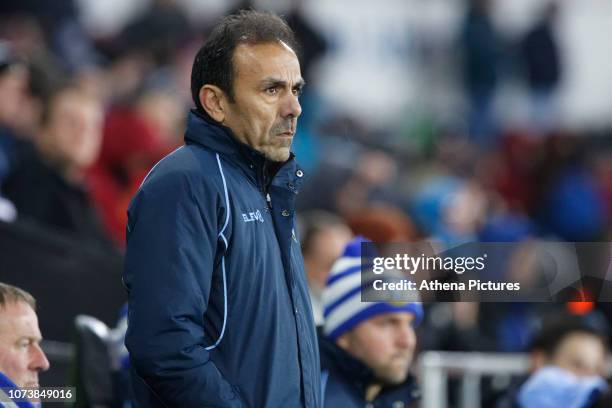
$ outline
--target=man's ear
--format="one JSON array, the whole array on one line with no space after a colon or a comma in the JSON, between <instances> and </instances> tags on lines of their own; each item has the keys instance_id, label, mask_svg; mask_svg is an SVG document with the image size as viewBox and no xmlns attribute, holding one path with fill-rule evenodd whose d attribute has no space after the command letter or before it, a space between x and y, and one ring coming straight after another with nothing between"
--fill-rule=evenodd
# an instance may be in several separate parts
<instances>
[{"instance_id":1,"label":"man's ear","mask_svg":"<svg viewBox=\"0 0 612 408\"><path fill-rule=\"evenodd\" d=\"M217 122L223 123L225 117L225 113L223 107L223 99L226 97L224 92L217 86L207 84L200 89L199 98L200 102L210 117Z\"/></svg>"}]
</instances>

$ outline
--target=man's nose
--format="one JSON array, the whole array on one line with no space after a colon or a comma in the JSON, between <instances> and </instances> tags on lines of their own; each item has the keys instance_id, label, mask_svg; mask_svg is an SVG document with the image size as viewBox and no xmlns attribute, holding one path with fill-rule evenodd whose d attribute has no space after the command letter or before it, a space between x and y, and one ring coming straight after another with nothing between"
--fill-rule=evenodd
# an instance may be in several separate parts
<instances>
[{"instance_id":1,"label":"man's nose","mask_svg":"<svg viewBox=\"0 0 612 408\"><path fill-rule=\"evenodd\" d=\"M50 368L50 364L44 352L38 343L33 346L31 359L29 369L37 371L46 371Z\"/></svg>"},{"instance_id":2,"label":"man's nose","mask_svg":"<svg viewBox=\"0 0 612 408\"><path fill-rule=\"evenodd\" d=\"M400 329L397 335L397 343L398 347L405 349L414 349L416 345L416 336L414 330L411 326L405 326Z\"/></svg>"},{"instance_id":3,"label":"man's nose","mask_svg":"<svg viewBox=\"0 0 612 408\"><path fill-rule=\"evenodd\" d=\"M284 99L282 103L281 110L281 116L284 118L288 117L292 117L296 118L301 115L302 109L297 95L292 94L294 93L289 93Z\"/></svg>"}]
</instances>

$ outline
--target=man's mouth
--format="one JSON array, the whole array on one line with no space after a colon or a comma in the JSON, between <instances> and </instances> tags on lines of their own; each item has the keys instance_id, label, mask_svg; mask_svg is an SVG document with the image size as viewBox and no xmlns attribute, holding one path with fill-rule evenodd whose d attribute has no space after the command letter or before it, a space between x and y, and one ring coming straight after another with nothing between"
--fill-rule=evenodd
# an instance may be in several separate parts
<instances>
[{"instance_id":1,"label":"man's mouth","mask_svg":"<svg viewBox=\"0 0 612 408\"><path fill-rule=\"evenodd\" d=\"M284 132L277 135L280 137L285 138L293 138L294 136L294 132L290 131L286 131L288 132Z\"/></svg>"}]
</instances>

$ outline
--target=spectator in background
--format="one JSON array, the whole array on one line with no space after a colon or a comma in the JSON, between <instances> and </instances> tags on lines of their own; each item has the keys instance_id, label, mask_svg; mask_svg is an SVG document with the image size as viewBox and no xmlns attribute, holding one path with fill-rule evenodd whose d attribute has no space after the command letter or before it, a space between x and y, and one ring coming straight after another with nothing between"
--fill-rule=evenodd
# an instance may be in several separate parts
<instances>
[{"instance_id":1,"label":"spectator in background","mask_svg":"<svg viewBox=\"0 0 612 408\"><path fill-rule=\"evenodd\" d=\"M520 282L522 289L537 287L540 276L538 269L538 260L541 256L534 241L535 229L530 220L520 214L499 212L490 216L479 232L479 240L484 243L505 243L492 246L488 249L489 262L487 268L490 272L479 275L480 279L503 280ZM561 304L549 303L505 302L481 308L478 328L481 332L480 336L474 338L476 347L468 350L487 350L484 341L488 336L493 342L495 351L512 352L523 352L539 326L543 316L557 314L562 310Z\"/></svg>"},{"instance_id":2,"label":"spectator in background","mask_svg":"<svg viewBox=\"0 0 612 408\"><path fill-rule=\"evenodd\" d=\"M304 9L306 2L299 0L291 0L286 18L289 25L295 33L297 40L301 45L299 55L301 64L302 74L306 82L316 84L317 77L314 69L327 51L329 46L325 37L311 20ZM300 163L307 170L314 170L319 163L321 147L321 135L317 130L317 121L321 115L320 111L324 108L325 104L317 91L317 86L308 86L305 90L300 99L302 107L301 123L298 136L293 147L296 154L300 159Z\"/></svg>"},{"instance_id":3,"label":"spectator in background","mask_svg":"<svg viewBox=\"0 0 612 408\"><path fill-rule=\"evenodd\" d=\"M530 349L531 375L519 387L514 387L497 403L496 408L554 408L562 406L581 408L589 407L607 387L603 377L608 354L607 341L601 329L594 327L581 318L565 316L546 325L533 340Z\"/></svg>"},{"instance_id":4,"label":"spectator in background","mask_svg":"<svg viewBox=\"0 0 612 408\"><path fill-rule=\"evenodd\" d=\"M547 365L555 365L582 377L601 376L606 374L607 341L602 328L597 327L580 317L566 316L545 325L539 334L535 336L530 346L532 367L532 371L536 371Z\"/></svg>"},{"instance_id":5,"label":"spectator in background","mask_svg":"<svg viewBox=\"0 0 612 408\"><path fill-rule=\"evenodd\" d=\"M11 51L10 46L7 42L0 41L0 181L2 176L6 174L7 168L9 161L9 144L14 135L17 125L16 120L25 97L28 81L28 71L25 65L17 60Z\"/></svg>"},{"instance_id":6,"label":"spectator in background","mask_svg":"<svg viewBox=\"0 0 612 408\"><path fill-rule=\"evenodd\" d=\"M494 106L493 105L498 82L498 73L501 57L501 44L489 13L490 0L469 0L469 8L463 24L460 40L463 52L463 69L464 81L470 105L469 120L469 127L470 137L482 148L492 147L495 134Z\"/></svg>"},{"instance_id":7,"label":"spectator in background","mask_svg":"<svg viewBox=\"0 0 612 408\"><path fill-rule=\"evenodd\" d=\"M396 186L392 183L397 180L398 164L391 155L379 150L365 150L359 154L358 159L351 169L351 173L348 179L343 184L336 187L332 196L335 201L335 207L339 213L345 216L360 210L374 202L396 201L399 197L395 193Z\"/></svg>"},{"instance_id":8,"label":"spectator in background","mask_svg":"<svg viewBox=\"0 0 612 408\"><path fill-rule=\"evenodd\" d=\"M376 204L378 205L369 206L352 213L346 217L346 222L353 232L354 235L361 235L377 243L404 242L408 242L416 240L418 236L417 232L410 218L398 208L392 205Z\"/></svg>"},{"instance_id":9,"label":"spectator in background","mask_svg":"<svg viewBox=\"0 0 612 408\"><path fill-rule=\"evenodd\" d=\"M8 395L10 389L35 389L39 387L39 372L48 370L50 365L40 345L42 339L35 310L36 302L32 295L17 287L0 282L0 396L2 401L12 400ZM37 399L30 402L20 402L9 406L18 406L24 408L30 408L38 405Z\"/></svg>"},{"instance_id":10,"label":"spectator in background","mask_svg":"<svg viewBox=\"0 0 612 408\"><path fill-rule=\"evenodd\" d=\"M60 86L51 93L45 104L39 130L34 141L34 146L28 147L6 181L5 186L6 195L16 206L19 218L30 218L48 227L57 229L70 234L82 240L106 244L108 240L91 204L83 179L84 171L96 160L100 147L102 119L102 107L100 101L69 83Z\"/></svg>"},{"instance_id":11,"label":"spectator in background","mask_svg":"<svg viewBox=\"0 0 612 408\"><path fill-rule=\"evenodd\" d=\"M298 202L300 210L320 209L336 213L344 217L356 213L360 213L362 209L369 206L373 203L402 203L397 190L397 184L398 164L393 156L380 150L358 149L346 151L346 144L337 152L345 157L351 157L350 161L342 164L330 163L319 168L305 187L303 199Z\"/></svg>"},{"instance_id":12,"label":"spectator in background","mask_svg":"<svg viewBox=\"0 0 612 408\"><path fill-rule=\"evenodd\" d=\"M380 302L361 302L361 272L361 245L364 239L359 236L349 243L333 268L323 295L325 308L323 334L320 338L320 346L325 407L357 407L370 406L391 408L396 406L409 407L419 398L419 391L414 379L408 373L413 359L416 345L416 336L413 328L422 321L423 311L420 303L393 304Z\"/></svg>"},{"instance_id":13,"label":"spectator in background","mask_svg":"<svg viewBox=\"0 0 612 408\"><path fill-rule=\"evenodd\" d=\"M2 185L9 172L15 160L18 141L17 131L18 125L17 119L26 97L26 91L28 79L28 71L25 65L16 59L8 42L0 41L0 220L11 222L16 218L16 211L12 203L2 196Z\"/></svg>"},{"instance_id":14,"label":"spectator in background","mask_svg":"<svg viewBox=\"0 0 612 408\"><path fill-rule=\"evenodd\" d=\"M604 196L598 186L592 170L591 160L584 139L577 135L561 133L551 135L545 141L545 158L537 169L535 176L535 182L538 187L537 194L532 211L533 216L546 231L564 240L571 242L585 242L602 240L606 231L606 220Z\"/></svg>"},{"instance_id":15,"label":"spectator in background","mask_svg":"<svg viewBox=\"0 0 612 408\"><path fill-rule=\"evenodd\" d=\"M555 92L562 77L562 69L560 51L555 37L553 25L558 14L558 2L550 1L543 10L542 15L533 28L528 31L521 43L520 47L532 101L532 124L538 132L547 132L553 129L558 119L555 104Z\"/></svg>"},{"instance_id":16,"label":"spectator in background","mask_svg":"<svg viewBox=\"0 0 612 408\"><path fill-rule=\"evenodd\" d=\"M333 214L322 211L313 211L300 216L300 223L302 227L300 231L302 251L305 269L308 281L310 296L315 323L318 327L323 324L323 308L321 295L334 262L339 258L352 236L351 231L341 219Z\"/></svg>"},{"instance_id":17,"label":"spectator in background","mask_svg":"<svg viewBox=\"0 0 612 408\"><path fill-rule=\"evenodd\" d=\"M123 31L120 36L132 49L143 51L150 53L158 65L168 64L177 45L183 43L191 37L192 33L191 25L187 16L177 0L153 0L150 7L146 8L143 14L130 23Z\"/></svg>"},{"instance_id":18,"label":"spectator in background","mask_svg":"<svg viewBox=\"0 0 612 408\"><path fill-rule=\"evenodd\" d=\"M493 203L498 207L503 207L502 212L508 210L513 212L526 213L533 207L539 186L533 181L537 180L537 172L544 155L543 148L543 141L532 137L529 132L512 131L503 135L499 151L486 158L479 172L479 178L485 187L500 195L500 199Z\"/></svg>"},{"instance_id":19,"label":"spectator in background","mask_svg":"<svg viewBox=\"0 0 612 408\"><path fill-rule=\"evenodd\" d=\"M299 0L292 0L289 12L287 16L287 21L289 25L294 31L298 42L303 45L300 50L300 58L304 78L308 82L315 79L312 74L312 68L320 58L324 55L328 48L327 40L311 22L305 13L304 8L305 3Z\"/></svg>"},{"instance_id":20,"label":"spectator in background","mask_svg":"<svg viewBox=\"0 0 612 408\"><path fill-rule=\"evenodd\" d=\"M127 221L127 209L130 200L153 165L172 150L178 146L178 137L177 130L182 128L184 106L167 80L163 78L154 78L150 81L145 81L130 103L118 105L110 111L105 121L101 151L97 161L88 173L88 183L91 188L92 197L102 217L107 231L112 237L117 245L123 246L125 241L125 228Z\"/></svg>"},{"instance_id":21,"label":"spectator in background","mask_svg":"<svg viewBox=\"0 0 612 408\"><path fill-rule=\"evenodd\" d=\"M477 241L477 233L486 217L486 212L488 204L488 198L479 182L472 179L465 179L447 175L439 175L430 178L418 189L412 198L411 209L411 214L419 227L430 240L439 243L441 249L445 250L465 243Z\"/></svg>"}]
</instances>

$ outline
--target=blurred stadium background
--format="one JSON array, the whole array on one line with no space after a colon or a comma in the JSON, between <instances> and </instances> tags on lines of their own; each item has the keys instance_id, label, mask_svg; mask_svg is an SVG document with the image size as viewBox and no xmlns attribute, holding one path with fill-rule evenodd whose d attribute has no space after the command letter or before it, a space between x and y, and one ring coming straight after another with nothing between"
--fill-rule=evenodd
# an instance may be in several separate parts
<instances>
[{"instance_id":1,"label":"blurred stadium background","mask_svg":"<svg viewBox=\"0 0 612 408\"><path fill-rule=\"evenodd\" d=\"M127 203L152 165L182 142L186 113L192 105L189 84L192 59L211 26L223 15L247 6L284 14L300 40L302 71L308 85L301 100L303 111L293 148L309 179L299 198L302 233L314 242L317 222L347 225L352 231L382 242L436 239L447 247L474 240L530 243L539 240L578 242L610 242L612 225L612 3L606 0L557 1L537 0L379 0L264 0L249 2L217 0L2 0L0 8L0 281L18 285L38 297L40 323L53 368L42 376L42 385L73 385L86 363L75 363L76 348L87 330L74 328L76 315L92 315L111 328L117 326L125 296L120 279ZM429 306L419 334L419 349L458 352L522 353L548 316L578 315L608 335L612 309L607 303L581 302L566 304L438 304ZM506 386L511 375L526 369L519 360L489 358L486 376L496 377L483 383L478 376L446 385L424 371L442 364L431 356L415 369L454 406L475 406ZM311 268L324 268L338 253L308 241ZM70 86L80 97L67 108L75 115L63 115L57 88ZM76 107L90 104L92 110L78 113ZM312 271L311 282L315 293L318 279ZM482 397L470 398L482 386ZM451 379L458 369L450 364ZM483 359L473 354L473 365ZM441 401L426 407L446 406Z\"/></svg>"}]
</instances>

